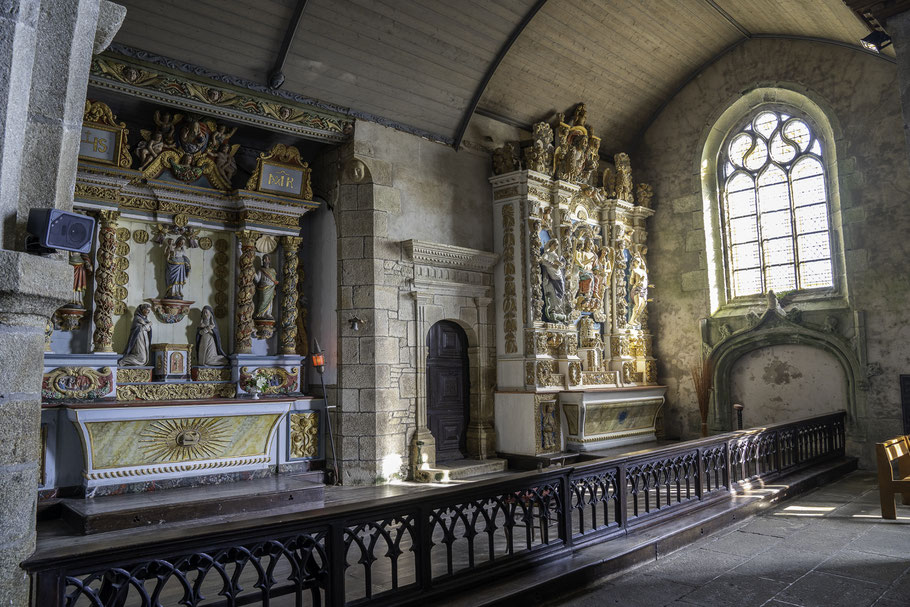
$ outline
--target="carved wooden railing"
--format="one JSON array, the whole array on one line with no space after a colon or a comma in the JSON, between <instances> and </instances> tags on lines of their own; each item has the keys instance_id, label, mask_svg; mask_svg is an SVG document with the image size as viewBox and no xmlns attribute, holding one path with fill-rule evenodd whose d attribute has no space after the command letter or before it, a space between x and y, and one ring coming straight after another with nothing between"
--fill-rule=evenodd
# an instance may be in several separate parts
<instances>
[{"instance_id":1,"label":"carved wooden railing","mask_svg":"<svg viewBox=\"0 0 910 607\"><path fill-rule=\"evenodd\" d=\"M89 540L68 550L39 551L23 565L34 577L34 604L43 607L90 605L108 607L291 605L399 604L457 590L535 563L566 555L576 548L728 498L744 483L765 481L827 459L844 456L845 416L843 412L760 429L739 431L668 447L542 472L528 473L384 500L310 511L291 517L272 517L199 529L169 530L153 535L146 531L102 547Z\"/></svg>"}]
</instances>

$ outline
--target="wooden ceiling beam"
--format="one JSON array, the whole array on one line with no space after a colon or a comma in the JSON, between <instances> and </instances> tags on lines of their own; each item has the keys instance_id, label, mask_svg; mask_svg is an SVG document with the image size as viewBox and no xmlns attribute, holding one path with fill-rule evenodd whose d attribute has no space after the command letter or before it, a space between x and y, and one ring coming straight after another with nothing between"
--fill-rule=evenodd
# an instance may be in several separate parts
<instances>
[{"instance_id":1,"label":"wooden ceiling beam","mask_svg":"<svg viewBox=\"0 0 910 607\"><path fill-rule=\"evenodd\" d=\"M267 80L268 86L272 89L278 89L283 85L285 78L283 71L291 46L301 23L308 0L297 0L293 14L288 24L276 61L268 75Z\"/></svg>"},{"instance_id":2,"label":"wooden ceiling beam","mask_svg":"<svg viewBox=\"0 0 910 607\"><path fill-rule=\"evenodd\" d=\"M491 78L511 47L533 18L545 4L547 0L536 0L536 2L512 31L487 69L484 77L478 85L470 102L463 115L455 135L453 147L458 151L471 118Z\"/></svg>"}]
</instances>

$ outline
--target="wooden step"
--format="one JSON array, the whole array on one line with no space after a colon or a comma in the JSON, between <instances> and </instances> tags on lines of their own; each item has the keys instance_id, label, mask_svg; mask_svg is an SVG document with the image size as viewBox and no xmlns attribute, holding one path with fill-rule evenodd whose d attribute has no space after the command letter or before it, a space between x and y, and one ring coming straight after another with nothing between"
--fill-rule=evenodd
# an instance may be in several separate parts
<instances>
[{"instance_id":1,"label":"wooden step","mask_svg":"<svg viewBox=\"0 0 910 607\"><path fill-rule=\"evenodd\" d=\"M313 472L299 475L283 475L260 479L189 488L184 488L84 499L61 499L61 518L83 535L233 514L254 512L294 506L302 511L324 506L324 484L310 479L319 478Z\"/></svg>"}]
</instances>

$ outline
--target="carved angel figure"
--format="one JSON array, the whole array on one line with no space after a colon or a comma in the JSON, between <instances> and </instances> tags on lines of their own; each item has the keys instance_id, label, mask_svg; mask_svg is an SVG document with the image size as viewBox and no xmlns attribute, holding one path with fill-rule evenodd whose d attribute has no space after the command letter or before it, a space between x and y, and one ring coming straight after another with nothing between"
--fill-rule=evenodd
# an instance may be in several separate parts
<instances>
[{"instance_id":1,"label":"carved angel figure","mask_svg":"<svg viewBox=\"0 0 910 607\"><path fill-rule=\"evenodd\" d=\"M634 197L631 164L628 154L624 153L619 153L614 156L614 161L616 169L615 190L615 197L626 201L630 203L634 203Z\"/></svg>"},{"instance_id":2,"label":"carved angel figure","mask_svg":"<svg viewBox=\"0 0 910 607\"><path fill-rule=\"evenodd\" d=\"M118 364L122 367L128 367L147 366L149 362L152 326L148 316L151 311L151 305L146 303L138 306L135 312L126 349Z\"/></svg>"},{"instance_id":3,"label":"carved angel figure","mask_svg":"<svg viewBox=\"0 0 910 607\"><path fill-rule=\"evenodd\" d=\"M144 168L154 160L164 149L163 134L159 131L152 136L147 130L141 131L142 136L146 138L139 142L136 147L135 153L140 162L140 169Z\"/></svg>"},{"instance_id":4,"label":"carved angel figure","mask_svg":"<svg viewBox=\"0 0 910 607\"><path fill-rule=\"evenodd\" d=\"M173 115L166 112L163 114L156 110L154 114L154 121L158 127L158 131L162 136L166 145L173 145L175 141L174 133L175 135L176 124L183 118L182 114L177 114Z\"/></svg>"},{"instance_id":5,"label":"carved angel figure","mask_svg":"<svg viewBox=\"0 0 910 607\"><path fill-rule=\"evenodd\" d=\"M228 143L222 143L215 156L215 161L216 169L226 182L230 182L237 169L235 155L241 144L234 144L233 146Z\"/></svg>"},{"instance_id":6,"label":"carved angel figure","mask_svg":"<svg viewBox=\"0 0 910 607\"><path fill-rule=\"evenodd\" d=\"M552 166L553 150L553 131L549 124L545 122L538 122L534 126L533 144L525 150L525 161L528 169L547 174L549 174Z\"/></svg>"}]
</instances>

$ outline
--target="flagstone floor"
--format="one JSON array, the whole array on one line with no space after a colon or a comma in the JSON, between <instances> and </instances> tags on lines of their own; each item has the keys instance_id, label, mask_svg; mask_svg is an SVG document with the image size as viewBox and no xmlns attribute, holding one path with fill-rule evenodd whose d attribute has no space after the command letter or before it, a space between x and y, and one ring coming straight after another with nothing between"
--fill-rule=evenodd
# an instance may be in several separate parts
<instances>
[{"instance_id":1,"label":"flagstone floor","mask_svg":"<svg viewBox=\"0 0 910 607\"><path fill-rule=\"evenodd\" d=\"M880 518L879 496L874 472L856 471L838 481L782 503L759 515L646 565L583 588L556 601L547 602L545 607L620 605L626 607L749 607L753 606L852 607L910 607L910 506L898 505L898 520L888 522Z\"/></svg>"}]
</instances>

